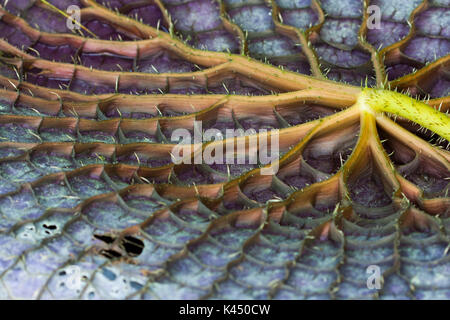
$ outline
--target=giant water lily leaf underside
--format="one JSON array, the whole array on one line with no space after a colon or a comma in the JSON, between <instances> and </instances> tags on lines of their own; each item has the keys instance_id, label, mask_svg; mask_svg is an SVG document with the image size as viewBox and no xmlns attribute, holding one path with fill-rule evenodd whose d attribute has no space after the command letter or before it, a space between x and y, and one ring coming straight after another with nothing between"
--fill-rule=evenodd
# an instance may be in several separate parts
<instances>
[{"instance_id":1,"label":"giant water lily leaf underside","mask_svg":"<svg viewBox=\"0 0 450 320\"><path fill-rule=\"evenodd\" d=\"M358 298L405 299L450 298L450 199L449 195L450 21L449 0L146 0L0 0L0 22L0 299L335 299ZM234 141L227 163L173 163L173 131L180 127L196 133L195 121L201 122L202 130L255 129L253 134L213 141L199 141L183 149L184 160L214 149L217 155ZM267 129L270 137L279 135L278 171L265 175L265 164L237 163L239 156L248 159L262 152L250 140L266 137L258 130ZM367 268L373 265L381 271L380 288L369 287ZM65 10L73 4L81 9L78 25ZM373 20L373 9L379 9L382 18ZM240 142L245 150L236 150Z\"/></svg>"}]
</instances>

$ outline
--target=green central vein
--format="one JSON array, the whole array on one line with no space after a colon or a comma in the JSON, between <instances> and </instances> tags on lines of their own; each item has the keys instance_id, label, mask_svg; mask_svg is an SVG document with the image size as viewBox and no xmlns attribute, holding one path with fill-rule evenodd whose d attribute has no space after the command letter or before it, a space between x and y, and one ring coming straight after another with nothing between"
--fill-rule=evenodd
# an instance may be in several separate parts
<instances>
[{"instance_id":1,"label":"green central vein","mask_svg":"<svg viewBox=\"0 0 450 320\"><path fill-rule=\"evenodd\" d=\"M450 117L445 113L439 111L423 102L414 99L406 95L400 93L387 90L379 89L364 88L358 98L357 104L358 104L362 111L377 113L384 112L397 115L416 123L429 130L450 141Z\"/></svg>"}]
</instances>

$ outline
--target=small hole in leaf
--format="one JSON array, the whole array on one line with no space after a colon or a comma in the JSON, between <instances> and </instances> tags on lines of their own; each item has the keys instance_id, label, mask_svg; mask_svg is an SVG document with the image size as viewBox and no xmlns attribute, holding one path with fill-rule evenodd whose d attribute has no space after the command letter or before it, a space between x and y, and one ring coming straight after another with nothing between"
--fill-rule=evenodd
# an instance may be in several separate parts
<instances>
[{"instance_id":1,"label":"small hole in leaf","mask_svg":"<svg viewBox=\"0 0 450 320\"><path fill-rule=\"evenodd\" d=\"M121 254L118 252L114 250L103 250L99 253L101 254L107 258L110 259L112 259L121 257Z\"/></svg>"},{"instance_id":2,"label":"small hole in leaf","mask_svg":"<svg viewBox=\"0 0 450 320\"><path fill-rule=\"evenodd\" d=\"M102 235L94 235L94 239L95 238L109 244L113 242L114 242L115 238L111 237L112 236Z\"/></svg>"},{"instance_id":3,"label":"small hole in leaf","mask_svg":"<svg viewBox=\"0 0 450 320\"><path fill-rule=\"evenodd\" d=\"M141 254L144 248L144 243L140 239L133 237L129 236L125 236L122 243L123 248L124 248L128 255L135 257Z\"/></svg>"},{"instance_id":4,"label":"small hole in leaf","mask_svg":"<svg viewBox=\"0 0 450 320\"><path fill-rule=\"evenodd\" d=\"M51 225L43 224L43 227L50 230L54 230L58 228L57 227L56 225Z\"/></svg>"}]
</instances>

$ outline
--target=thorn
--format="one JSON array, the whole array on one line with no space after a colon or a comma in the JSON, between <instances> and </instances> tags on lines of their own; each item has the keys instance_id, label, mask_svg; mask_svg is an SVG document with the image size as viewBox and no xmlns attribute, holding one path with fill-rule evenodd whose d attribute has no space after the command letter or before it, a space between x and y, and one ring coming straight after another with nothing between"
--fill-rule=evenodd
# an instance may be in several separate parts
<instances>
[{"instance_id":1,"label":"thorn","mask_svg":"<svg viewBox=\"0 0 450 320\"><path fill-rule=\"evenodd\" d=\"M138 165L141 166L140 158L139 157L135 151L134 154L138 162Z\"/></svg>"},{"instance_id":2,"label":"thorn","mask_svg":"<svg viewBox=\"0 0 450 320\"><path fill-rule=\"evenodd\" d=\"M151 68L157 73L159 73L159 72L153 64L151 64Z\"/></svg>"},{"instance_id":3,"label":"thorn","mask_svg":"<svg viewBox=\"0 0 450 320\"><path fill-rule=\"evenodd\" d=\"M139 178L148 184L151 184L151 182L147 179L144 177L140 176Z\"/></svg>"},{"instance_id":4,"label":"thorn","mask_svg":"<svg viewBox=\"0 0 450 320\"><path fill-rule=\"evenodd\" d=\"M226 83L222 83L222 84L228 95L230 94L229 90L228 89L225 84Z\"/></svg>"}]
</instances>

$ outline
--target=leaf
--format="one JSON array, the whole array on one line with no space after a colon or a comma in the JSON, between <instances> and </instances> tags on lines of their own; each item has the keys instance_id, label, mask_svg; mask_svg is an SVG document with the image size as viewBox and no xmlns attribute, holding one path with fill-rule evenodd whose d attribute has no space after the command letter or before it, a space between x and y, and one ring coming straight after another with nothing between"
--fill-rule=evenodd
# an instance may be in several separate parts
<instances>
[{"instance_id":1,"label":"leaf","mask_svg":"<svg viewBox=\"0 0 450 320\"><path fill-rule=\"evenodd\" d=\"M449 67L448 0L423 1L375 0L369 3L379 9L379 18L366 1L350 0L248 2L202 0L141 2L51 0L22 5L14 1L3 1L0 15L0 299L342 299L449 299L449 255L450 209L449 184ZM80 30L68 30L66 8L72 4L81 8ZM263 147L259 143L269 136L269 146L280 144L275 162L262 164ZM198 140L174 139L179 128ZM213 163L195 161L205 154L215 158ZM275 163L276 171L267 175L267 168ZM237 130L235 136L226 136L229 129ZM214 142L201 136L210 132Z\"/></svg>"}]
</instances>

